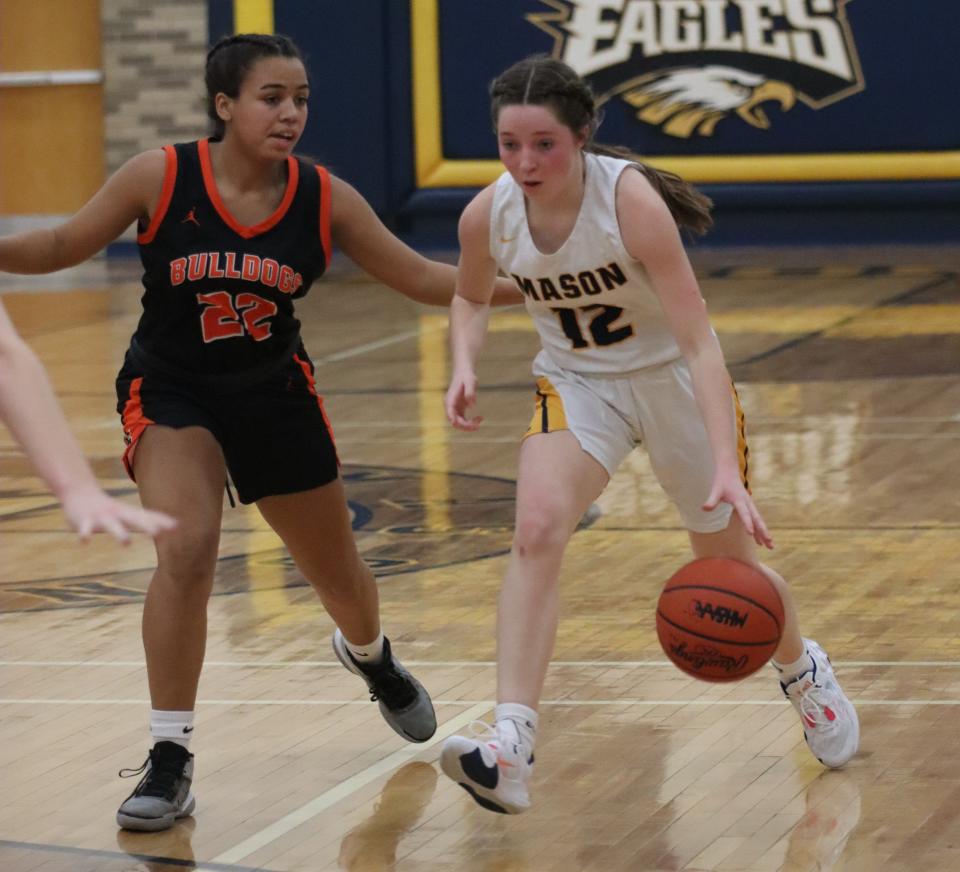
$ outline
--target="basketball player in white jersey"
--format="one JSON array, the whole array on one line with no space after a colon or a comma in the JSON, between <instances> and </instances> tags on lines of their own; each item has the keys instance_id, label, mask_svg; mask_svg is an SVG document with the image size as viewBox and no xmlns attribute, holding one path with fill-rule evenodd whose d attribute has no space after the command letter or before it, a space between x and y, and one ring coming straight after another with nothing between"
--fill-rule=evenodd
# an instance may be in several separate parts
<instances>
[{"instance_id":1,"label":"basketball player in white jersey","mask_svg":"<svg viewBox=\"0 0 960 872\"><path fill-rule=\"evenodd\" d=\"M824 650L801 635L791 590L777 573L758 562L756 545L772 548L771 536L749 493L742 412L677 227L703 232L710 227L710 201L676 176L654 170L627 151L593 143L598 114L590 88L563 62L537 55L509 67L491 86L493 120L505 173L467 205L460 222L461 260L450 318L454 370L446 399L447 416L455 428L472 432L482 421L469 412L477 397L476 363L485 337L490 299L498 268L518 283L543 345L532 366L537 379L536 410L520 451L515 536L499 600L497 720L487 735L449 737L442 748L441 767L484 808L507 814L527 810L540 696L558 625L558 575L564 549L582 515L598 496L627 454L637 445L645 447L658 480L681 514L695 557L726 556L759 566L775 585L785 605L785 630L773 660L783 692L800 714L809 748L826 767L842 767L858 749L859 729L856 711L839 686Z\"/></svg>"}]
</instances>

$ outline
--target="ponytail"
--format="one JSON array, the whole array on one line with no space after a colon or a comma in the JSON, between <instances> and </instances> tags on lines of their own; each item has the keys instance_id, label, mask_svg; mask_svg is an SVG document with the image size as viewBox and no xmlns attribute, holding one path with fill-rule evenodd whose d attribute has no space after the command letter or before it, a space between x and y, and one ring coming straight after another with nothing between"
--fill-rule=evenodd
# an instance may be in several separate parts
<instances>
[{"instance_id":1,"label":"ponytail","mask_svg":"<svg viewBox=\"0 0 960 872\"><path fill-rule=\"evenodd\" d=\"M638 155L624 147L607 145L595 142L589 142L585 149L591 153L624 159L637 164L648 180L667 205L678 227L686 229L697 235L703 235L714 225L711 211L713 204L711 200L677 174L651 166Z\"/></svg>"}]
</instances>

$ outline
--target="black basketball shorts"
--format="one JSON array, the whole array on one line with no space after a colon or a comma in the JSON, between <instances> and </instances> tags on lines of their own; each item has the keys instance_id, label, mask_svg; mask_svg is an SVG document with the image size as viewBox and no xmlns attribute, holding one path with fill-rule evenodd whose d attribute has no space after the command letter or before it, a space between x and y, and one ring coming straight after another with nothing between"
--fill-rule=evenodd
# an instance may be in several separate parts
<instances>
[{"instance_id":1,"label":"black basketball shorts","mask_svg":"<svg viewBox=\"0 0 960 872\"><path fill-rule=\"evenodd\" d=\"M220 443L231 479L243 504L252 503L263 497L303 491L329 483L338 477L339 465L333 434L315 385L313 364L301 348L281 370L254 385L227 392L193 385L183 379L143 372L128 355L117 377L118 412L122 420L126 449L122 458L128 473L133 480L133 456L140 438L148 426L155 424L176 428L200 426L208 430Z\"/></svg>"}]
</instances>

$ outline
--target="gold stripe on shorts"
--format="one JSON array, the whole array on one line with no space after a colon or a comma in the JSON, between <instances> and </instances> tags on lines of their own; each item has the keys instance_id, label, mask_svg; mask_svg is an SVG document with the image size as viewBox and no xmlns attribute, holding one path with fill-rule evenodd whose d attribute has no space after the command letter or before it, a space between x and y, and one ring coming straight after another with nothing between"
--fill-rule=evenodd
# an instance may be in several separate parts
<instances>
[{"instance_id":1,"label":"gold stripe on shorts","mask_svg":"<svg viewBox=\"0 0 960 872\"><path fill-rule=\"evenodd\" d=\"M748 493L750 492L749 477L749 449L746 438L745 416L735 384L731 380L731 388L735 405L737 440L737 449L741 479Z\"/></svg>"},{"instance_id":2,"label":"gold stripe on shorts","mask_svg":"<svg viewBox=\"0 0 960 872\"><path fill-rule=\"evenodd\" d=\"M537 387L534 412L530 425L523 438L536 434L568 429L562 400L555 388L546 377L539 377L536 382Z\"/></svg>"}]
</instances>

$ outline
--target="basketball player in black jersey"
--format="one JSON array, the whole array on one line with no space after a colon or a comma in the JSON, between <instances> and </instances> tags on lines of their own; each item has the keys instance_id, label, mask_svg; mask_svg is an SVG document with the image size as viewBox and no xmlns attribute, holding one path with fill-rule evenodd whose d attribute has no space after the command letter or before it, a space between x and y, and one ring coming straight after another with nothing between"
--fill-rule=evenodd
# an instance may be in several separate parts
<instances>
[{"instance_id":1,"label":"basketball player in black jersey","mask_svg":"<svg viewBox=\"0 0 960 872\"><path fill-rule=\"evenodd\" d=\"M312 163L292 156L307 119L308 77L296 46L286 37L254 34L225 37L208 52L206 72L208 111L215 128L209 139L144 152L130 159L75 216L57 228L0 239L0 269L22 273L47 273L89 258L136 221L144 275L143 313L116 383L127 448L123 459L146 508L167 512L179 521L176 531L157 541L158 566L145 599L143 632L151 699L152 750L140 771L144 777L118 811L118 824L133 830L162 830L192 812L194 706L205 646L207 601L212 587L220 532L224 482L228 471L243 503L256 503L322 601L337 626L332 645L342 665L365 680L387 723L408 741L426 742L437 728L429 694L395 659L380 627L377 587L355 546L332 434L314 383L313 366L302 345L292 305L327 268L334 243L369 274L417 301L448 305L453 293L456 268L425 259L390 234L358 191ZM511 281L503 280L498 290L502 303L520 301Z\"/></svg>"},{"instance_id":2,"label":"basketball player in black jersey","mask_svg":"<svg viewBox=\"0 0 960 872\"><path fill-rule=\"evenodd\" d=\"M155 536L175 527L175 521L167 515L130 506L111 497L100 487L89 464L70 430L39 358L20 336L0 302L0 419L9 429L41 477L62 505L67 520L83 541L95 532L107 532L123 543L128 543L130 532L136 531Z\"/></svg>"}]
</instances>

